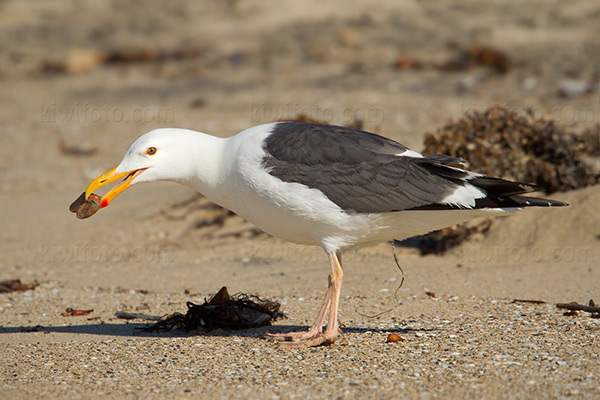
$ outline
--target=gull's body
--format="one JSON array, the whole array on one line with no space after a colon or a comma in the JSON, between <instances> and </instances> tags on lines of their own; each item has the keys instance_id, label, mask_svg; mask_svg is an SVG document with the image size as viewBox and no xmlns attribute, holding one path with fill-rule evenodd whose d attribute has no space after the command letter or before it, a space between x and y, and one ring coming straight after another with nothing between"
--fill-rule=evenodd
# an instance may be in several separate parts
<instances>
[{"instance_id":1,"label":"gull's body","mask_svg":"<svg viewBox=\"0 0 600 400\"><path fill-rule=\"evenodd\" d=\"M233 211L269 234L294 243L321 246L329 257L332 269L325 301L312 328L308 332L285 334L281 337L300 340L292 343L304 345L331 344L338 334L337 309L342 279L341 254L346 249L374 244L394 239L399 240L422 234L481 216L496 215L530 206L559 206L565 203L519 196L534 189L528 185L491 178L447 165L461 161L440 155L425 157L393 141L370 133L333 126L290 122L280 122L253 127L229 138L219 138L194 131L179 129L158 129L140 137L131 147L118 167L94 181L88 188L87 196L96 188L126 175L125 181L102 199L104 207L121 191L136 183L159 180L175 181L193 188L218 204ZM322 333L326 311L330 310L328 328Z\"/></svg>"}]
</instances>

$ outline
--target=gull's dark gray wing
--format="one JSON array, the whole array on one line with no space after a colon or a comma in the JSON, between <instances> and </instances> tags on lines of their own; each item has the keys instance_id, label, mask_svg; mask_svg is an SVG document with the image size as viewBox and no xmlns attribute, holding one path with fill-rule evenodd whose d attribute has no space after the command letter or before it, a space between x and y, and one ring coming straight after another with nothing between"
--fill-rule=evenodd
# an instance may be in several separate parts
<instances>
[{"instance_id":1,"label":"gull's dark gray wing","mask_svg":"<svg viewBox=\"0 0 600 400\"><path fill-rule=\"evenodd\" d=\"M443 164L448 162L459 163L463 160L441 155L421 157L395 141L370 133L358 130L335 126L295 122L281 122L276 124L264 144L266 155L262 163L269 173L285 182L295 182L320 190L333 202L345 210L360 213L378 213L416 209L431 209L499 207L521 207L529 205L546 205L550 204L525 204L533 199L520 197L515 195L535 190L533 186L487 177Z\"/></svg>"}]
</instances>

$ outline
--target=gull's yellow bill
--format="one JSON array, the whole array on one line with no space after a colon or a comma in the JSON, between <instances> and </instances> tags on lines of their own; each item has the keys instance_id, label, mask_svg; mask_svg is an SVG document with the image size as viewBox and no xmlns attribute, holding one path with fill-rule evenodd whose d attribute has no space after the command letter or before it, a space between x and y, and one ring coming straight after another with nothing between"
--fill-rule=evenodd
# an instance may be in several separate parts
<instances>
[{"instance_id":1,"label":"gull's yellow bill","mask_svg":"<svg viewBox=\"0 0 600 400\"><path fill-rule=\"evenodd\" d=\"M88 185L85 194L86 201L92 193L97 189L119 179L124 178L120 184L113 188L101 198L101 208L108 206L113 199L125 190L131 186L131 181L140 174L146 170L146 168L130 171L118 173L115 172L117 168L116 167L95 179Z\"/></svg>"}]
</instances>

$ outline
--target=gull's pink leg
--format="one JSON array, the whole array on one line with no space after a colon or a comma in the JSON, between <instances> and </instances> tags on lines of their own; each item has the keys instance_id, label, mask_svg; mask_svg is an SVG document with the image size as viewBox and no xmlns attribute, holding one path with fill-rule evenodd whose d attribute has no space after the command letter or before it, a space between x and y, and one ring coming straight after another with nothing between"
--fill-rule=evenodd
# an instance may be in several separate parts
<instances>
[{"instance_id":1,"label":"gull's pink leg","mask_svg":"<svg viewBox=\"0 0 600 400\"><path fill-rule=\"evenodd\" d=\"M326 340L321 344L328 345L334 343L340 330L339 326L338 317L339 300L344 273L343 272L341 261L341 255L336 253L328 253L332 269L333 281L333 292L331 298L330 308L329 312L328 325L322 337Z\"/></svg>"},{"instance_id":2,"label":"gull's pink leg","mask_svg":"<svg viewBox=\"0 0 600 400\"><path fill-rule=\"evenodd\" d=\"M302 347L314 347L324 345L329 345L334 343L340 330L338 320L338 311L339 299L343 278L343 271L341 263L341 255L332 252L328 252L329 259L331 264L332 272L330 276L330 284L332 287L332 291L329 310L329 315L327 327L324 333L312 339L305 340L301 342L291 342L290 345L297 343Z\"/></svg>"},{"instance_id":3,"label":"gull's pink leg","mask_svg":"<svg viewBox=\"0 0 600 400\"><path fill-rule=\"evenodd\" d=\"M315 322L308 331L295 332L279 333L274 334L268 333L264 335L265 337L277 340L286 341L299 340L303 340L317 337L323 332L323 328L326 312L331 301L333 289L332 288L332 276L329 274L328 281L328 286L325 298L318 314Z\"/></svg>"},{"instance_id":4,"label":"gull's pink leg","mask_svg":"<svg viewBox=\"0 0 600 400\"><path fill-rule=\"evenodd\" d=\"M341 263L341 255L333 252L328 252L332 273L329 277L329 282L328 289L325 301L313 326L308 332L303 332L306 334L310 332L310 335L300 335L292 338L293 341L287 341L282 344L288 347L314 347L324 345L329 345L335 342L340 329L337 316L338 312L339 299L343 278L343 271ZM321 334L324 316L329 302L329 316L327 328L324 333Z\"/></svg>"}]
</instances>

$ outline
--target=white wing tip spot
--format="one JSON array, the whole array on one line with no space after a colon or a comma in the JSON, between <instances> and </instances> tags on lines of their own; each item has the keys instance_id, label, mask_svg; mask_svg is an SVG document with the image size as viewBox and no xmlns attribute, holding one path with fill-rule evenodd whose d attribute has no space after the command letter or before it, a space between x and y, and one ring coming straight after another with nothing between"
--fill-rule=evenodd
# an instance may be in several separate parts
<instances>
[{"instance_id":1,"label":"white wing tip spot","mask_svg":"<svg viewBox=\"0 0 600 400\"><path fill-rule=\"evenodd\" d=\"M415 151L408 149L401 153L397 153L396 156L410 157L417 158L421 158L425 157L421 154Z\"/></svg>"}]
</instances>

